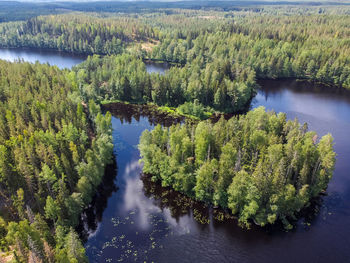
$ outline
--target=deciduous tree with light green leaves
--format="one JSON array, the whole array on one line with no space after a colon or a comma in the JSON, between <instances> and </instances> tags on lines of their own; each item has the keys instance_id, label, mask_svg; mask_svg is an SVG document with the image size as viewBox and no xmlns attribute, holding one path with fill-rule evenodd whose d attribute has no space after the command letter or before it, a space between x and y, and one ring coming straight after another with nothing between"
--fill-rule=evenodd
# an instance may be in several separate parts
<instances>
[{"instance_id":1,"label":"deciduous tree with light green leaves","mask_svg":"<svg viewBox=\"0 0 350 263\"><path fill-rule=\"evenodd\" d=\"M238 215L239 223L243 226L249 227L253 222L261 226L273 224L277 221L282 221L286 228L291 228L291 220L295 219L299 211L310 204L310 200L326 190L328 183L332 176L335 163L335 153L333 149L333 137L329 134L325 135L318 141L316 133L307 131L307 125L300 125L297 120L286 120L286 115L282 113L266 112L262 106L238 117L234 117L227 121L222 118L215 124L208 121L204 121L197 124L178 124L165 129L158 125L153 131L145 131L141 137L139 147L144 165L142 172L153 175L152 179L161 181L163 186L171 186L187 195L204 202L230 209L232 213Z\"/></svg>"}]
</instances>

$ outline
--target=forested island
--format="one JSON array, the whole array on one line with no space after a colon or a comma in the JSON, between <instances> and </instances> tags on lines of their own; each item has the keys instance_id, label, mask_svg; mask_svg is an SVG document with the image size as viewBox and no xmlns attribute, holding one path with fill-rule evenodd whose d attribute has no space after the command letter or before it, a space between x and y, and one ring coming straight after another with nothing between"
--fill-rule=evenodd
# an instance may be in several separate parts
<instances>
[{"instance_id":1,"label":"forested island","mask_svg":"<svg viewBox=\"0 0 350 263\"><path fill-rule=\"evenodd\" d=\"M225 3L196 5L182 2L178 7L166 8L163 3L157 3L155 9L146 4L128 11L125 5L98 10L99 3L86 4L85 8L79 4L41 5L39 9L10 16L0 24L0 47L54 50L60 52L89 55L84 62L70 69L61 70L48 64L0 61L0 249L8 254L13 262L88 262L84 247L77 233L77 227L83 210L89 206L113 157L112 118L111 113L100 110L106 103L128 103L151 106L159 110L178 114L190 121L166 128L159 125L152 131L144 131L139 143L144 173L152 176L152 180L206 204L221 208L237 216L240 225L249 228L253 222L262 227L282 222L286 229L290 229L301 210L310 205L313 199L326 191L335 166L334 138L329 134L320 138L297 120L287 120L286 114L267 111L263 107L248 111L258 89L257 79L302 79L327 85L332 89L350 88L350 12L347 6L285 6L239 7ZM171 67L163 74L147 72L145 61L169 63ZM208 119L214 116L234 116L228 120L221 118L216 122Z\"/></svg>"},{"instance_id":2,"label":"forested island","mask_svg":"<svg viewBox=\"0 0 350 263\"><path fill-rule=\"evenodd\" d=\"M335 154L333 150L333 140L331 135L326 135L318 141L316 133L307 131L307 124L302 126L296 121L286 121L286 115L282 113L267 112L261 107L249 112L246 116L234 117L227 121L222 118L215 124L206 121L200 122L196 125L175 125L168 128L163 128L159 125L152 131L143 131L139 146L143 164L143 173L153 175L152 179L161 181L163 186L171 186L176 190L202 201L225 208L229 208L233 214L237 214L242 225L249 226L252 221L262 226L281 220L287 229L292 227L288 220L295 219L296 213L308 204L311 198L317 196L326 189L333 172L335 161Z\"/></svg>"}]
</instances>

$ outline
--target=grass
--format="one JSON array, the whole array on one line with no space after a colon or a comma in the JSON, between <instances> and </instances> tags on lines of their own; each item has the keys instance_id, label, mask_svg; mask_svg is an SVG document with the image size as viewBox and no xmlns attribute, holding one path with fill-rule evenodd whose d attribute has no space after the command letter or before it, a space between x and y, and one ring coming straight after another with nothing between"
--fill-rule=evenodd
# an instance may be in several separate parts
<instances>
[{"instance_id":1,"label":"grass","mask_svg":"<svg viewBox=\"0 0 350 263\"><path fill-rule=\"evenodd\" d=\"M197 116L189 114L184 113L177 108L175 107L163 106L159 106L151 102L146 104L134 102L133 103L125 101L119 100L103 100L100 102L102 106L103 105L114 103L121 103L129 105L145 105L153 107L158 111L161 112L166 113L172 116L177 117L183 117L197 121L203 120L207 119L211 117L213 113L211 112L205 112L205 118L202 118L202 119Z\"/></svg>"},{"instance_id":2,"label":"grass","mask_svg":"<svg viewBox=\"0 0 350 263\"><path fill-rule=\"evenodd\" d=\"M104 105L112 103L118 103L131 104L129 102L118 100L104 100L100 102L103 106Z\"/></svg>"},{"instance_id":3,"label":"grass","mask_svg":"<svg viewBox=\"0 0 350 263\"><path fill-rule=\"evenodd\" d=\"M156 108L160 111L162 111L170 114L173 115L183 116L184 117L195 120L203 120L198 117L194 115L186 114L180 111L178 108L165 106L159 106ZM207 112L206 115L206 117L205 119L209 118L212 114L212 113ZM207 114L208 113L209 113L209 115Z\"/></svg>"}]
</instances>

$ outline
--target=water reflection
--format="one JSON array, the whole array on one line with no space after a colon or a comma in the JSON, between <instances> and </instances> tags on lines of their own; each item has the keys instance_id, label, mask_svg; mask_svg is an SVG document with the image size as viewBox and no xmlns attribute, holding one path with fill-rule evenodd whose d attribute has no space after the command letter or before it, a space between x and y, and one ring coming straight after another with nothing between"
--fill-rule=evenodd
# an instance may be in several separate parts
<instances>
[{"instance_id":1,"label":"water reflection","mask_svg":"<svg viewBox=\"0 0 350 263\"><path fill-rule=\"evenodd\" d=\"M138 224L136 225L145 230L150 227L149 218L148 216L153 213L158 213L161 211L158 207L154 205L150 199L146 198L143 194L143 183L137 178L128 178L126 181L126 188L124 196L124 207L125 211L136 210L138 218L137 217ZM136 161L137 165L139 163Z\"/></svg>"},{"instance_id":2,"label":"water reflection","mask_svg":"<svg viewBox=\"0 0 350 263\"><path fill-rule=\"evenodd\" d=\"M146 68L148 73L159 73L160 75L164 75L167 70L170 69L171 65L171 64L164 62L159 62L149 61L147 60L143 62L146 64Z\"/></svg>"},{"instance_id":3,"label":"water reflection","mask_svg":"<svg viewBox=\"0 0 350 263\"><path fill-rule=\"evenodd\" d=\"M38 61L41 63L48 63L51 65L55 65L62 69L65 68L71 68L76 65L82 62L87 58L83 55L77 55L69 53L55 51L49 50L33 49L15 48L10 49L6 48L0 48L0 59L6 60L11 62L19 60L19 59L27 62L34 63Z\"/></svg>"},{"instance_id":4,"label":"water reflection","mask_svg":"<svg viewBox=\"0 0 350 263\"><path fill-rule=\"evenodd\" d=\"M107 207L109 198L113 195L112 194L118 190L118 188L115 181L117 173L117 165L114 159L112 164L108 165L105 170L105 174L100 185L98 186L97 191L92 201L88 207L82 212L79 225L78 224L77 230L83 240L87 241L88 238L92 235L97 232L98 225L102 220L103 212Z\"/></svg>"},{"instance_id":5,"label":"water reflection","mask_svg":"<svg viewBox=\"0 0 350 263\"><path fill-rule=\"evenodd\" d=\"M350 91L343 88L331 87L310 83L305 81L287 80L282 81L270 80L259 81L259 83L264 89L259 91L252 104L258 106L262 105L270 109L273 109L278 112L280 111L289 113L291 118L297 117L306 122L311 123L313 118L316 122L324 123L326 120L329 124L335 121L342 125L342 122L350 123L348 112L350 101Z\"/></svg>"},{"instance_id":6,"label":"water reflection","mask_svg":"<svg viewBox=\"0 0 350 263\"><path fill-rule=\"evenodd\" d=\"M184 117L180 116L175 117L166 112L158 112L155 106L147 105L139 105L119 103L112 103L104 105L104 110L111 111L112 115L120 120L122 124L125 122L130 124L134 120L139 123L140 118L147 118L149 125L154 126L158 124L163 126L168 127L174 124L183 122L185 119Z\"/></svg>"},{"instance_id":7,"label":"water reflection","mask_svg":"<svg viewBox=\"0 0 350 263\"><path fill-rule=\"evenodd\" d=\"M296 227L293 231L285 232L278 226L263 228L254 226L249 230L240 228L235 218L221 210L214 209L192 200L169 188L164 188L158 183L154 183L146 176L140 176L141 170L137 146L142 130L153 129L155 124L170 125L173 121L169 116L159 117L148 107L116 104L106 106L112 113L113 134L118 165L117 185L119 190L112 194L96 231L91 235L86 243L87 253L91 262L152 262L299 262L346 262L350 256L347 245L350 241L350 230L348 226L350 219L350 179L348 171L350 171L350 141L347 134L350 129L350 96L347 91L337 91L333 94L321 87L303 86L299 87L299 82L266 82L264 88L260 90L253 103L253 107L263 105L270 109L287 112L288 118L298 117L302 121L308 121L310 129L322 134L332 131L336 144L335 149L338 155L335 173L328 190L328 195L315 200L311 206L300 214L301 220L296 222ZM181 122L184 120L178 119L174 122Z\"/></svg>"},{"instance_id":8,"label":"water reflection","mask_svg":"<svg viewBox=\"0 0 350 263\"><path fill-rule=\"evenodd\" d=\"M141 179L143 183L143 187L145 196L149 199L154 199L153 204L160 208L162 211L169 210L171 217L175 219L178 223L181 217L185 215L195 215L195 219L199 222L203 224L209 224L209 211L208 207L201 203L197 202L186 196L174 190L169 187L162 187L159 182L152 182L151 177L146 175L142 175Z\"/></svg>"}]
</instances>

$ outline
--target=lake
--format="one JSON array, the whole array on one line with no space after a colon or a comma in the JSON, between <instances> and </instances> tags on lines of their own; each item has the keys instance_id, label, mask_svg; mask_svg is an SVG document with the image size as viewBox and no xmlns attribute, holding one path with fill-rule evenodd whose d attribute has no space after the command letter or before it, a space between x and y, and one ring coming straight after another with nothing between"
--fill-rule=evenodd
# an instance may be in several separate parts
<instances>
[{"instance_id":1,"label":"lake","mask_svg":"<svg viewBox=\"0 0 350 263\"><path fill-rule=\"evenodd\" d=\"M80 55L75 55L68 53L53 51L46 50L16 49L8 49L0 48L0 59L1 59L13 62L19 59L23 60L26 62L36 63L34 62L38 61L41 63L48 63L51 65L57 65L60 69L67 68L71 68L76 65L82 62L86 59L86 56Z\"/></svg>"},{"instance_id":2,"label":"lake","mask_svg":"<svg viewBox=\"0 0 350 263\"><path fill-rule=\"evenodd\" d=\"M348 262L350 257L350 229L348 225L350 218L350 91L290 80L259 81L261 88L252 102L253 108L263 105L269 110L282 111L287 113L288 118L292 119L296 117L302 122L308 122L310 130L316 130L320 136L330 132L334 136L337 161L333 178L329 185L326 196L322 196L297 223L294 230L286 232L278 228L260 228L254 226L249 230L239 228L234 218L221 222L214 219L218 211L189 200L170 189L161 187L147 178L141 176L141 166L139 162L138 139L144 129L151 129L159 122L163 125L169 124L144 111L132 111L128 108L111 108L116 165L109 167L98 195L95 200L82 216L86 241L85 245L88 257L93 262L152 262L328 262ZM55 53L63 60L67 60L66 65L72 62L71 58ZM44 62L49 60L40 60L42 56L36 55L36 60ZM201 224L207 220L211 219L209 224Z\"/></svg>"},{"instance_id":3,"label":"lake","mask_svg":"<svg viewBox=\"0 0 350 263\"><path fill-rule=\"evenodd\" d=\"M40 50L36 49L34 50L30 49L14 48L0 48L0 59L1 59L13 62L20 59L26 62L36 63L34 62L38 61L41 63L47 63L58 66L60 69L67 68L69 69L85 60L88 57L84 55L78 55L64 52L60 52L47 50ZM166 63L147 61L145 61L146 69L148 73L154 73L165 74L166 70L170 69L170 64Z\"/></svg>"}]
</instances>

